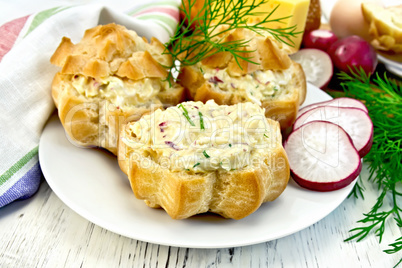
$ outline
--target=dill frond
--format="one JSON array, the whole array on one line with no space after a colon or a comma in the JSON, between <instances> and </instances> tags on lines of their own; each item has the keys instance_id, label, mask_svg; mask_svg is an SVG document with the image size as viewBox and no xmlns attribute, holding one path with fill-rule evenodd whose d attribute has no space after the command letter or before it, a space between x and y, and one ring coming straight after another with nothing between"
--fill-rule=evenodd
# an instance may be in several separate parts
<instances>
[{"instance_id":1,"label":"dill frond","mask_svg":"<svg viewBox=\"0 0 402 268\"><path fill-rule=\"evenodd\" d=\"M255 64L250 58L243 56L244 53L253 52L246 49L250 40L245 40L225 41L225 36L235 29L247 29L261 35L265 33L269 33L277 40L290 46L294 46L293 38L302 33L296 31L297 25L278 29L269 27L269 22L284 23L291 17L273 18L273 13L278 9L279 5L272 10L266 13L264 17L259 21L251 24L247 22L247 18L254 16L263 16L263 13L255 11L259 6L268 2L270 0L253 0L255 1L239 0L228 1L224 0L204 0L204 5L199 9L195 9L196 0L189 0L185 2L182 0L182 6L180 9L184 17L178 25L175 33L165 45L166 49L163 53L171 55L173 62L172 66L164 66L176 72L181 71L179 66L188 66L193 65L219 52L227 52L231 54L239 65L239 59ZM171 71L168 80L172 78Z\"/></svg>"},{"instance_id":2,"label":"dill frond","mask_svg":"<svg viewBox=\"0 0 402 268\"><path fill-rule=\"evenodd\" d=\"M368 213L363 214L364 218L359 221L363 225L349 231L354 234L344 241L356 240L360 241L373 232L379 238L380 243L385 232L385 222L392 219L398 227L402 227L402 193L398 187L402 181L402 90L401 86L388 79L386 75L382 77L377 73L374 77L367 76L362 69L353 71L351 75L344 73L339 74L340 79L344 81L341 84L347 95L363 101L367 107L374 126L373 141L373 145L369 153L364 157L364 161L369 162L369 176L368 181L377 184L379 192L376 202ZM391 248L383 251L390 254L402 250L402 236L389 245ZM384 199L389 197L392 203L390 208L384 208ZM354 189L354 192L362 192L362 188ZM397 265L402 262L401 259Z\"/></svg>"}]
</instances>

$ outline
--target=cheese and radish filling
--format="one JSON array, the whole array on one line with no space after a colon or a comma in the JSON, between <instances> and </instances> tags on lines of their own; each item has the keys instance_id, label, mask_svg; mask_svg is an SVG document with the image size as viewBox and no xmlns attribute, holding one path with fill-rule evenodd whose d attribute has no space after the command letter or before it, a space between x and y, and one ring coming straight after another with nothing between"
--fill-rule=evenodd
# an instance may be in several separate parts
<instances>
[{"instance_id":1,"label":"cheese and radish filling","mask_svg":"<svg viewBox=\"0 0 402 268\"><path fill-rule=\"evenodd\" d=\"M113 76L97 79L80 75L74 75L72 78L72 84L78 93L86 97L94 98L99 97L103 99L107 99L117 107L121 107L148 103L153 102L157 102L157 94L170 88L168 81L157 78L146 78L134 81L134 80Z\"/></svg>"},{"instance_id":2,"label":"cheese and radish filling","mask_svg":"<svg viewBox=\"0 0 402 268\"><path fill-rule=\"evenodd\" d=\"M287 70L258 70L252 73L238 77L234 77L230 75L227 68L221 69L217 68L199 67L205 79L214 87L223 91L236 92L236 94L245 100L261 105L262 101L269 99L290 87L292 82L292 74L295 72L293 64Z\"/></svg>"},{"instance_id":3,"label":"cheese and radish filling","mask_svg":"<svg viewBox=\"0 0 402 268\"><path fill-rule=\"evenodd\" d=\"M262 155L266 154L267 146L278 146L277 142L281 140L278 124L269 124L264 115L264 109L257 105L249 102L232 105L217 105L212 99L204 104L200 102L185 102L176 106L170 107L163 111L159 109L151 114L143 116L140 120L129 125L129 130L123 141L128 147L132 148L133 153L130 157L135 157L135 154L141 154L142 158L147 158L172 171L206 172L216 170L235 170L256 164L263 159Z\"/></svg>"}]
</instances>

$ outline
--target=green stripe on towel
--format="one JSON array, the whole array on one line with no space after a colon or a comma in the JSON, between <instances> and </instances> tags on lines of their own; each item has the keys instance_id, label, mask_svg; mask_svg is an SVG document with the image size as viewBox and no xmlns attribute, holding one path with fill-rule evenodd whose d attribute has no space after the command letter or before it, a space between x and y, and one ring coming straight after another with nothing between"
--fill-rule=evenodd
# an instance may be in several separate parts
<instances>
[{"instance_id":1,"label":"green stripe on towel","mask_svg":"<svg viewBox=\"0 0 402 268\"><path fill-rule=\"evenodd\" d=\"M178 3L174 1L163 1L159 2L156 2L143 5L127 12L127 14L131 16L136 14L151 7L160 7L167 6L171 7L178 8Z\"/></svg>"},{"instance_id":2,"label":"green stripe on towel","mask_svg":"<svg viewBox=\"0 0 402 268\"><path fill-rule=\"evenodd\" d=\"M52 16L58 13L71 7L72 6L66 6L60 7L56 7L45 10L40 12L36 14L32 21L26 34L24 35L26 36L47 19Z\"/></svg>"},{"instance_id":3,"label":"green stripe on towel","mask_svg":"<svg viewBox=\"0 0 402 268\"><path fill-rule=\"evenodd\" d=\"M154 22L158 22L159 21L165 23L170 29L169 33L170 32L176 29L177 23L174 19L170 17L165 15L149 14L143 14L145 15L140 15L137 17L136 17L137 19L146 20L154 20Z\"/></svg>"},{"instance_id":4,"label":"green stripe on towel","mask_svg":"<svg viewBox=\"0 0 402 268\"><path fill-rule=\"evenodd\" d=\"M38 146L37 146L34 148L29 152L25 155L11 167L5 172L0 176L0 185L4 184L8 179L9 179L18 171L29 162L32 158L38 154Z\"/></svg>"}]
</instances>

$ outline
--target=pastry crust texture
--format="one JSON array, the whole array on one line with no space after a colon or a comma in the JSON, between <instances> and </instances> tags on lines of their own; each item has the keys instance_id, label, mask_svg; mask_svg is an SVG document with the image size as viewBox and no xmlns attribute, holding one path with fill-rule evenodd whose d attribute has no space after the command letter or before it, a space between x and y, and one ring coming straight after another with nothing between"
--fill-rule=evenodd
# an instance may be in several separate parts
<instances>
[{"instance_id":1,"label":"pastry crust texture","mask_svg":"<svg viewBox=\"0 0 402 268\"><path fill-rule=\"evenodd\" d=\"M210 212L218 214L226 218L241 219L256 211L262 203L275 200L286 188L290 174L287 156L282 146L282 140L279 123L264 116L263 108L251 103L240 103L236 105L218 105L212 100L204 104L200 102L185 102L175 107L171 107L163 111L157 110L136 122L130 122L123 127L120 140L119 159L120 167L128 176L133 191L136 197L145 201L147 205L153 208L163 208L174 219L184 219L200 213ZM178 135L195 138L190 141L184 139L177 139ZM178 163L173 159L188 160ZM234 137L223 142L224 137ZM191 124L186 119L190 119L195 124ZM214 137L217 143L210 141ZM209 134L212 128L216 131ZM180 116L182 120L178 124Z\"/></svg>"},{"instance_id":2,"label":"pastry crust texture","mask_svg":"<svg viewBox=\"0 0 402 268\"><path fill-rule=\"evenodd\" d=\"M51 63L62 68L54 77L52 84L52 97L57 108L59 117L70 140L79 146L104 148L117 155L119 134L122 125L129 121L136 121L144 114L148 113L158 108L174 105L184 100L184 91L182 87L173 82L169 83L165 80L169 71L162 66L169 66L172 60L170 56L161 54L165 48L159 40L152 38L149 43L145 38L139 37L134 31L126 29L124 26L113 24L97 26L86 31L82 39L75 45L69 38L64 37L51 58Z\"/></svg>"},{"instance_id":3,"label":"pastry crust texture","mask_svg":"<svg viewBox=\"0 0 402 268\"><path fill-rule=\"evenodd\" d=\"M307 86L304 72L301 66L289 58L288 52L284 46L268 34L260 35L246 29L235 29L222 37L224 42L249 40L241 56L258 64L252 63L240 58L235 58L228 52L219 52L194 65L182 67L177 82L184 87L191 100L206 102L209 98L214 100L219 104L227 105L250 101L258 104L265 109L266 116L278 121L283 129L291 126L296 118L298 109L305 99Z\"/></svg>"}]
</instances>

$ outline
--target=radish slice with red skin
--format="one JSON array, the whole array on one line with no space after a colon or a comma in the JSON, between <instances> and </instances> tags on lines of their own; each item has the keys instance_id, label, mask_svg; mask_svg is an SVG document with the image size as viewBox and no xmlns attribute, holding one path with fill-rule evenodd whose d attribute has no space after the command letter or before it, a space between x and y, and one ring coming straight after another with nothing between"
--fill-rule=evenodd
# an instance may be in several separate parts
<instances>
[{"instance_id":1,"label":"radish slice with red skin","mask_svg":"<svg viewBox=\"0 0 402 268\"><path fill-rule=\"evenodd\" d=\"M341 98L336 98L331 100L315 103L308 105L304 107L299 110L298 117L304 113L305 112L314 108L324 106L345 107L358 108L364 110L368 114L368 110L366 106L360 101L356 99L345 97L339 97Z\"/></svg>"},{"instance_id":2,"label":"radish slice with red skin","mask_svg":"<svg viewBox=\"0 0 402 268\"><path fill-rule=\"evenodd\" d=\"M330 122L320 121L314 121L306 124L293 131L285 142L284 147L287 154L293 179L301 186L305 188L317 191L331 191L343 188L351 183L360 174L362 167L361 159L348 134L339 126Z\"/></svg>"},{"instance_id":3,"label":"radish slice with red skin","mask_svg":"<svg viewBox=\"0 0 402 268\"><path fill-rule=\"evenodd\" d=\"M360 157L364 157L370 150L373 142L373 124L367 113L360 109L356 108L341 107L321 106L322 107L317 107L305 112L297 118L294 124L294 130L309 122L316 121L327 121L341 126L350 136L356 149L358 150Z\"/></svg>"},{"instance_id":4,"label":"radish slice with red skin","mask_svg":"<svg viewBox=\"0 0 402 268\"><path fill-rule=\"evenodd\" d=\"M325 52L321 50L317 49L309 48L301 49L297 52L291 55L290 56L292 60L300 64L303 68L304 72L306 76L306 80L312 84L320 88L323 88L328 85L333 75L333 66L332 61L329 55Z\"/></svg>"}]
</instances>

